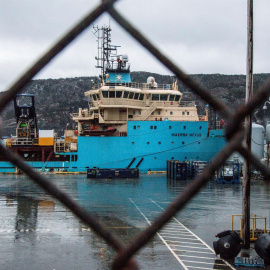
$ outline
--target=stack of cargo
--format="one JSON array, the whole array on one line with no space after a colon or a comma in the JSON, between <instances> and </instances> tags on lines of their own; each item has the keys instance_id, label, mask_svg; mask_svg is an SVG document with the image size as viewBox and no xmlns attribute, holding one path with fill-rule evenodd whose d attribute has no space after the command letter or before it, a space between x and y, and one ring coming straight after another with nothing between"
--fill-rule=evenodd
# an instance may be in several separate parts
<instances>
[{"instance_id":1,"label":"stack of cargo","mask_svg":"<svg viewBox=\"0 0 270 270\"><path fill-rule=\"evenodd\" d=\"M204 171L205 167L209 164L209 162L203 161L197 161L195 162L196 170L196 175L200 174Z\"/></svg>"},{"instance_id":2,"label":"stack of cargo","mask_svg":"<svg viewBox=\"0 0 270 270\"><path fill-rule=\"evenodd\" d=\"M167 178L173 179L176 180L185 180L194 178L200 171L201 170L201 166L198 165L198 162L192 161L185 161L171 160L167 160Z\"/></svg>"}]
</instances>

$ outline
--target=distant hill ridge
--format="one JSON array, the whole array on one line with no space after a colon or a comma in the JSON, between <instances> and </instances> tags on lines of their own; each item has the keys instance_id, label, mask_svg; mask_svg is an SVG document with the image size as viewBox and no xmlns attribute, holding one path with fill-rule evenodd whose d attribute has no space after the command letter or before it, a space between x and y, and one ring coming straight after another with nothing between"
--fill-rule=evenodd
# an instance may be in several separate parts
<instances>
[{"instance_id":1,"label":"distant hill ridge","mask_svg":"<svg viewBox=\"0 0 270 270\"><path fill-rule=\"evenodd\" d=\"M55 79L41 79L31 81L23 91L23 93L30 93L35 95L38 124L38 129L54 129L60 135L62 135L67 124L73 125L70 117L70 113L77 112L79 108L87 108L88 104L84 92L92 88L92 80L96 80L96 77L75 77L77 78ZM211 93L221 99L233 109L244 103L246 82L245 75L200 74L196 74L189 76L195 80ZM149 76L154 76L156 83L167 84L172 84L175 80L175 76L163 75L147 72L132 72L131 77L133 82L145 82ZM13 104L10 104L1 115L4 121L4 135L15 134L15 128L7 126L10 122L15 122ZM199 98L189 91L187 87L178 81L179 89L183 94L183 100L195 100L200 114L204 109L205 103ZM270 74L254 74L254 93L270 76ZM262 108L258 108L254 114L255 121L261 124L263 115ZM0 99L2 93L0 91Z\"/></svg>"}]
</instances>

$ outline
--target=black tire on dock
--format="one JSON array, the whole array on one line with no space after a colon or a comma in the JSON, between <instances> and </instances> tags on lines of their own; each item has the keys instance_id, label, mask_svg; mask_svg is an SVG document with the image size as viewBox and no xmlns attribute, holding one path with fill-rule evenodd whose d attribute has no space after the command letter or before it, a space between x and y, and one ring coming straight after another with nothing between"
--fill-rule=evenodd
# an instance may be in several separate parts
<instances>
[{"instance_id":1,"label":"black tire on dock","mask_svg":"<svg viewBox=\"0 0 270 270\"><path fill-rule=\"evenodd\" d=\"M213 244L214 250L217 255L220 254L220 257L224 259L228 259L236 257L239 252L240 252L241 248L240 242L241 240L238 234L234 231L223 231L215 236L221 238L217 241L214 241Z\"/></svg>"},{"instance_id":2,"label":"black tire on dock","mask_svg":"<svg viewBox=\"0 0 270 270\"><path fill-rule=\"evenodd\" d=\"M266 233L260 235L255 242L255 247L254 245L255 250L259 256L263 259L266 264L270 264L270 234Z\"/></svg>"}]
</instances>

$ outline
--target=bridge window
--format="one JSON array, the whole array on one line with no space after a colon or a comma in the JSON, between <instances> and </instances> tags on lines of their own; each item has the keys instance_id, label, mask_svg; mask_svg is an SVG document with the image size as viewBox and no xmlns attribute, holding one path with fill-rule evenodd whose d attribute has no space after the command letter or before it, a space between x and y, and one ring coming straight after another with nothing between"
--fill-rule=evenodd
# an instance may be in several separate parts
<instances>
[{"instance_id":1,"label":"bridge window","mask_svg":"<svg viewBox=\"0 0 270 270\"><path fill-rule=\"evenodd\" d=\"M139 93L135 93L134 98L135 99L137 99L137 101L139 97Z\"/></svg>"},{"instance_id":2,"label":"bridge window","mask_svg":"<svg viewBox=\"0 0 270 270\"><path fill-rule=\"evenodd\" d=\"M129 97L129 99L133 99L134 95L134 92L130 92Z\"/></svg>"},{"instance_id":3,"label":"bridge window","mask_svg":"<svg viewBox=\"0 0 270 270\"><path fill-rule=\"evenodd\" d=\"M152 94L152 100L154 101L158 101L159 99L159 94Z\"/></svg>"},{"instance_id":4,"label":"bridge window","mask_svg":"<svg viewBox=\"0 0 270 270\"><path fill-rule=\"evenodd\" d=\"M174 101L175 97L175 95L170 95L169 101Z\"/></svg>"},{"instance_id":5,"label":"bridge window","mask_svg":"<svg viewBox=\"0 0 270 270\"><path fill-rule=\"evenodd\" d=\"M95 100L96 102L97 98L95 94L94 93L92 96L93 100Z\"/></svg>"},{"instance_id":6,"label":"bridge window","mask_svg":"<svg viewBox=\"0 0 270 270\"><path fill-rule=\"evenodd\" d=\"M122 98L122 91L116 91L116 98Z\"/></svg>"},{"instance_id":7,"label":"bridge window","mask_svg":"<svg viewBox=\"0 0 270 270\"><path fill-rule=\"evenodd\" d=\"M124 92L123 98L128 98L128 96L129 92L125 91Z\"/></svg>"},{"instance_id":8,"label":"bridge window","mask_svg":"<svg viewBox=\"0 0 270 270\"><path fill-rule=\"evenodd\" d=\"M96 94L98 100L99 99L100 101L100 97L99 94Z\"/></svg>"},{"instance_id":9,"label":"bridge window","mask_svg":"<svg viewBox=\"0 0 270 270\"><path fill-rule=\"evenodd\" d=\"M168 94L161 94L160 96L160 100L165 101L167 101L168 97Z\"/></svg>"},{"instance_id":10,"label":"bridge window","mask_svg":"<svg viewBox=\"0 0 270 270\"><path fill-rule=\"evenodd\" d=\"M180 99L180 95L178 95L175 97L175 101L179 101Z\"/></svg>"},{"instance_id":11,"label":"bridge window","mask_svg":"<svg viewBox=\"0 0 270 270\"><path fill-rule=\"evenodd\" d=\"M103 90L102 92L103 98L108 98L108 91L107 90Z\"/></svg>"},{"instance_id":12,"label":"bridge window","mask_svg":"<svg viewBox=\"0 0 270 270\"><path fill-rule=\"evenodd\" d=\"M144 94L140 94L139 99L139 100L143 100L144 98Z\"/></svg>"},{"instance_id":13,"label":"bridge window","mask_svg":"<svg viewBox=\"0 0 270 270\"><path fill-rule=\"evenodd\" d=\"M109 91L109 97L111 98L115 98L115 91Z\"/></svg>"}]
</instances>

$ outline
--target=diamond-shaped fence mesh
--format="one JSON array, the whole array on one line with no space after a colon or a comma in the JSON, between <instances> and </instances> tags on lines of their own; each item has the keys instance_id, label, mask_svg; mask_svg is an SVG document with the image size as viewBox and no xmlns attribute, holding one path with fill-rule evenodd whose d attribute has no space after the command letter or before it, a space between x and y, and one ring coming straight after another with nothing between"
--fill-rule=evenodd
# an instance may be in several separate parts
<instances>
[{"instance_id":1,"label":"diamond-shaped fence mesh","mask_svg":"<svg viewBox=\"0 0 270 270\"><path fill-rule=\"evenodd\" d=\"M268 98L270 91L270 80L265 83L257 92L249 102L241 107L236 112L232 113L228 107L209 93L204 87L194 81L177 66L171 61L124 18L113 6L116 0L107 0L102 2L65 35L19 79L10 88L2 97L0 101L0 113L4 109L7 104L21 91L40 70L46 66L49 62L102 14L108 12L118 24L122 27L136 40L143 46L165 66L192 91L198 95L214 109L227 120L228 124L226 131L227 144L200 176L195 179L185 188L184 192L171 203L163 213L158 216L152 224L144 230L134 239L130 245L126 246L108 231L104 225L98 222L95 218L68 195L63 192L55 185L28 165L18 156L0 144L0 150L3 156L21 170L36 183L51 195L62 203L74 213L79 219L92 228L92 230L106 241L108 245L112 246L117 253L112 266L113 269L138 269L138 265L131 257L148 243L153 236L180 210L184 207L208 180L211 176L229 157L233 152L238 151L243 157L251 162L256 169L262 172L265 176L270 177L270 170L263 165L260 160L247 150L241 143L243 139L243 127L242 123L246 116L252 113L254 109Z\"/></svg>"}]
</instances>

